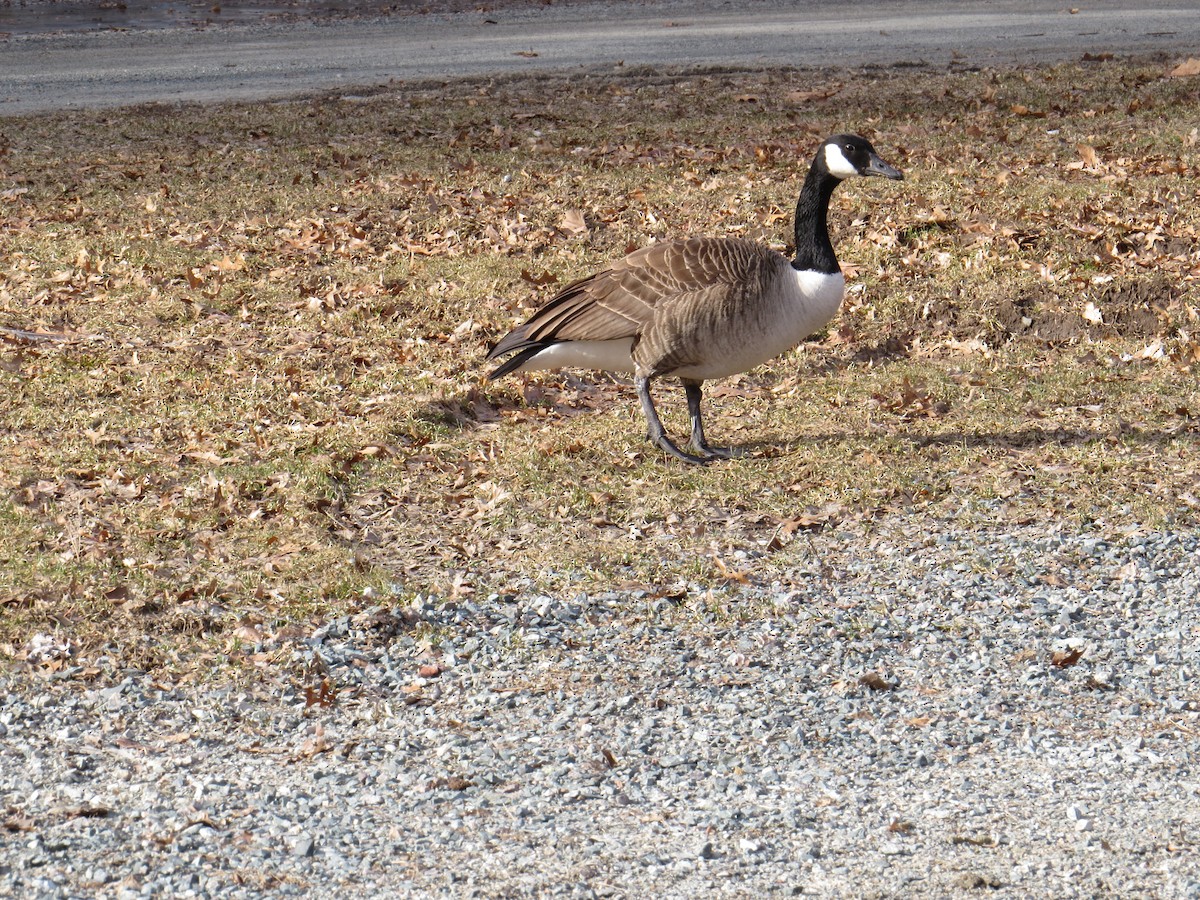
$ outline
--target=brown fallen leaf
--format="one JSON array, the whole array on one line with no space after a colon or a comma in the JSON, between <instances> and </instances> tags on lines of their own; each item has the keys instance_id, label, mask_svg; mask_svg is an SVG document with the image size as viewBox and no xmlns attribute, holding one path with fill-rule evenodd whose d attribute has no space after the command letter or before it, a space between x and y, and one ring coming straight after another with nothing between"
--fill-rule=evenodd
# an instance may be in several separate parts
<instances>
[{"instance_id":1,"label":"brown fallen leaf","mask_svg":"<svg viewBox=\"0 0 1200 900\"><path fill-rule=\"evenodd\" d=\"M832 513L804 513L781 520L775 532L765 548L769 551L775 551L781 549L785 544L783 538L792 536L799 531L819 531L831 522L834 518Z\"/></svg>"},{"instance_id":2,"label":"brown fallen leaf","mask_svg":"<svg viewBox=\"0 0 1200 900\"><path fill-rule=\"evenodd\" d=\"M326 676L316 687L310 686L305 687L305 709L317 706L327 709L335 704L337 696L337 690Z\"/></svg>"},{"instance_id":3,"label":"brown fallen leaf","mask_svg":"<svg viewBox=\"0 0 1200 900\"><path fill-rule=\"evenodd\" d=\"M119 585L105 592L103 596L112 603L117 604L123 603L130 599L131 595L130 591L127 585Z\"/></svg>"},{"instance_id":4,"label":"brown fallen leaf","mask_svg":"<svg viewBox=\"0 0 1200 900\"><path fill-rule=\"evenodd\" d=\"M525 281L535 286L544 286L556 283L558 279L555 275L550 272L545 270L539 275L535 275L526 269L522 269L520 273L520 278Z\"/></svg>"},{"instance_id":5,"label":"brown fallen leaf","mask_svg":"<svg viewBox=\"0 0 1200 900\"><path fill-rule=\"evenodd\" d=\"M1200 58L1190 58L1171 69L1167 74L1171 77L1190 77L1200 75Z\"/></svg>"},{"instance_id":6,"label":"brown fallen leaf","mask_svg":"<svg viewBox=\"0 0 1200 900\"><path fill-rule=\"evenodd\" d=\"M1101 163L1095 147L1081 143L1076 146L1082 160L1088 168L1096 169L1101 167Z\"/></svg>"},{"instance_id":7,"label":"brown fallen leaf","mask_svg":"<svg viewBox=\"0 0 1200 900\"><path fill-rule=\"evenodd\" d=\"M727 580L743 584L749 584L749 577L747 572L743 570L732 569L718 556L714 554L712 559L721 576Z\"/></svg>"},{"instance_id":8,"label":"brown fallen leaf","mask_svg":"<svg viewBox=\"0 0 1200 900\"><path fill-rule=\"evenodd\" d=\"M114 741L114 745L121 749L127 749L136 750L144 752L150 752L156 749L141 742L122 736L118 736Z\"/></svg>"},{"instance_id":9,"label":"brown fallen leaf","mask_svg":"<svg viewBox=\"0 0 1200 900\"><path fill-rule=\"evenodd\" d=\"M785 95L785 99L794 103L803 103L811 101L827 99L835 95L840 92L842 88L842 84L837 84L825 89L807 90L794 90L789 92Z\"/></svg>"},{"instance_id":10,"label":"brown fallen leaf","mask_svg":"<svg viewBox=\"0 0 1200 900\"><path fill-rule=\"evenodd\" d=\"M298 760L301 759L310 759L320 754L327 753L331 751L334 745L325 738L323 734L306 739L301 745L294 758Z\"/></svg>"},{"instance_id":11,"label":"brown fallen leaf","mask_svg":"<svg viewBox=\"0 0 1200 900\"><path fill-rule=\"evenodd\" d=\"M233 631L232 638L240 643L253 646L264 641L264 636L258 625L246 624L240 626Z\"/></svg>"},{"instance_id":12,"label":"brown fallen leaf","mask_svg":"<svg viewBox=\"0 0 1200 900\"><path fill-rule=\"evenodd\" d=\"M434 663L422 664L418 669L418 676L425 678L434 678L438 677L443 673L443 669L440 664Z\"/></svg>"},{"instance_id":13,"label":"brown fallen leaf","mask_svg":"<svg viewBox=\"0 0 1200 900\"><path fill-rule=\"evenodd\" d=\"M802 513L800 515L783 520L780 524L780 530L785 534L792 534L797 531L810 530L819 530L831 521L831 515Z\"/></svg>"},{"instance_id":14,"label":"brown fallen leaf","mask_svg":"<svg viewBox=\"0 0 1200 900\"><path fill-rule=\"evenodd\" d=\"M114 814L115 811L111 808L99 805L86 804L63 811L67 818L106 818Z\"/></svg>"},{"instance_id":15,"label":"brown fallen leaf","mask_svg":"<svg viewBox=\"0 0 1200 900\"><path fill-rule=\"evenodd\" d=\"M28 832L36 829L36 825L33 819L18 815L7 818L0 826L4 831L11 832Z\"/></svg>"},{"instance_id":16,"label":"brown fallen leaf","mask_svg":"<svg viewBox=\"0 0 1200 900\"><path fill-rule=\"evenodd\" d=\"M456 791L463 791L475 784L462 776L450 776L431 779L427 784L429 790L444 789Z\"/></svg>"},{"instance_id":17,"label":"brown fallen leaf","mask_svg":"<svg viewBox=\"0 0 1200 900\"><path fill-rule=\"evenodd\" d=\"M867 672L858 679L859 684L875 691L889 691L895 688L896 684L885 679L878 672Z\"/></svg>"},{"instance_id":18,"label":"brown fallen leaf","mask_svg":"<svg viewBox=\"0 0 1200 900\"><path fill-rule=\"evenodd\" d=\"M581 210L575 209L570 209L564 215L559 224L560 229L569 234L574 235L586 235L589 230Z\"/></svg>"},{"instance_id":19,"label":"brown fallen leaf","mask_svg":"<svg viewBox=\"0 0 1200 900\"><path fill-rule=\"evenodd\" d=\"M1069 648L1053 652L1051 659L1051 664L1058 668L1067 668L1073 666L1081 659L1084 653L1083 648Z\"/></svg>"},{"instance_id":20,"label":"brown fallen leaf","mask_svg":"<svg viewBox=\"0 0 1200 900\"><path fill-rule=\"evenodd\" d=\"M924 390L921 385L914 385L905 375L897 396L890 396L876 392L871 396L882 407L906 420L911 420L918 417L939 418L947 414L951 408L947 402L939 400Z\"/></svg>"}]
</instances>

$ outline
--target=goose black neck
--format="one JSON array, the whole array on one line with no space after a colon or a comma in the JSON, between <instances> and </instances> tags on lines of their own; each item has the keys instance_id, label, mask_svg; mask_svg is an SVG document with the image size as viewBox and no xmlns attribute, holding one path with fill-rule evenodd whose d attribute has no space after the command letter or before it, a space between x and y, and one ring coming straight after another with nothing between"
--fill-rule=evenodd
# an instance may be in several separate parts
<instances>
[{"instance_id":1,"label":"goose black neck","mask_svg":"<svg viewBox=\"0 0 1200 900\"><path fill-rule=\"evenodd\" d=\"M833 192L840 181L815 162L810 169L798 199L795 217L795 258L791 264L797 271L813 271L832 275L840 270L828 232L827 221L828 206Z\"/></svg>"}]
</instances>

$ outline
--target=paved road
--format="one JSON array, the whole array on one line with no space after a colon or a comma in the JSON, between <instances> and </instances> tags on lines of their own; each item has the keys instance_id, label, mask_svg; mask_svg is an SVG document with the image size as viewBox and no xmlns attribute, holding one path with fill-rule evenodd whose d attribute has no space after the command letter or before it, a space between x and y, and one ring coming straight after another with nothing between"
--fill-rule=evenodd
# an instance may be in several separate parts
<instances>
[{"instance_id":1,"label":"paved road","mask_svg":"<svg viewBox=\"0 0 1200 900\"><path fill-rule=\"evenodd\" d=\"M35 35L15 33L0 41L0 116L67 108L85 108L148 102L250 100L408 80L569 69L610 70L619 64L761 66L786 64L813 67L911 63L946 65L953 59L968 65L1077 59L1085 53L1200 55L1200 6L1192 0L1160 0L1134 12L1117 0L1081 0L1073 13L1063 0L877 0L871 3L835 3L818 0L746 0L742 2L649 0L639 3L579 2L563 6L345 20L317 25L302 23Z\"/></svg>"}]
</instances>

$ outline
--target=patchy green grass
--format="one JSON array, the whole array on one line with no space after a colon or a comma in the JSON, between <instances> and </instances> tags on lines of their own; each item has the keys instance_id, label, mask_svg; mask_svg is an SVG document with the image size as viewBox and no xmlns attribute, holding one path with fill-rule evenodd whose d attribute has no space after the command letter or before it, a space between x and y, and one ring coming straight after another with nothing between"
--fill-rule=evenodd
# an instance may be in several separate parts
<instances>
[{"instance_id":1,"label":"patchy green grass","mask_svg":"<svg viewBox=\"0 0 1200 900\"><path fill-rule=\"evenodd\" d=\"M805 558L803 530L897 515L994 528L1013 522L1195 528L1198 516L1197 380L1200 81L1167 76L1167 64L1107 62L1039 69L972 72L645 73L396 87L367 98L58 114L0 121L0 649L18 659L30 635L45 630L134 666L188 668L189 652L237 651L240 625L324 618L421 592L447 598L644 585L663 592L782 577ZM485 349L561 285L645 242L690 233L739 234L788 248L792 205L817 142L835 130L860 130L907 176L903 183L848 183L835 196L831 219L850 291L830 330L769 365L707 389L710 437L751 448L749 459L687 469L648 445L633 389L603 374L563 373L485 383ZM668 429L686 430L682 391L668 381L657 386Z\"/></svg>"}]
</instances>

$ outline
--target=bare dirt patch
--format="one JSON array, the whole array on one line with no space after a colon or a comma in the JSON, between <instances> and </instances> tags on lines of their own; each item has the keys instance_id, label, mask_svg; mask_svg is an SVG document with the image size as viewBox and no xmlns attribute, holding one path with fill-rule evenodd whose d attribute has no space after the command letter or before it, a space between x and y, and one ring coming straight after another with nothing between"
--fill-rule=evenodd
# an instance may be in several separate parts
<instances>
[{"instance_id":1,"label":"bare dirt patch","mask_svg":"<svg viewBox=\"0 0 1200 900\"><path fill-rule=\"evenodd\" d=\"M1028 289L1014 300L1001 299L995 309L993 329L984 331L989 340L1002 342L1012 337L1022 337L1053 344L1078 342L1087 339L1128 339L1169 338L1176 335L1187 315L1182 315L1184 288L1163 275L1150 275L1137 280L1107 283L1096 290L1094 304L1105 312L1091 320L1076 309L1065 309L1062 296L1051 288L1039 286ZM968 328L983 322L960 321L957 326ZM954 310L947 313L953 318Z\"/></svg>"}]
</instances>

